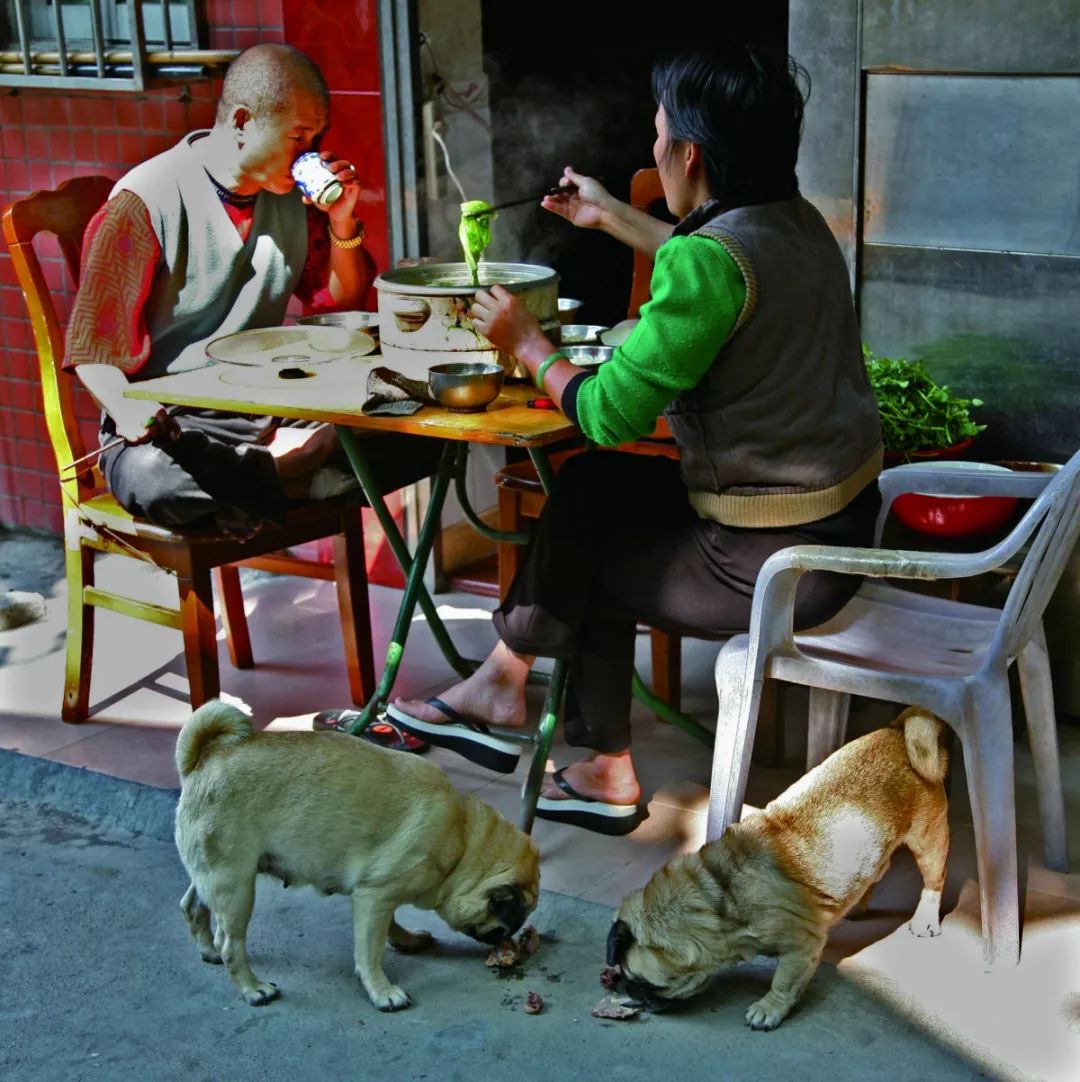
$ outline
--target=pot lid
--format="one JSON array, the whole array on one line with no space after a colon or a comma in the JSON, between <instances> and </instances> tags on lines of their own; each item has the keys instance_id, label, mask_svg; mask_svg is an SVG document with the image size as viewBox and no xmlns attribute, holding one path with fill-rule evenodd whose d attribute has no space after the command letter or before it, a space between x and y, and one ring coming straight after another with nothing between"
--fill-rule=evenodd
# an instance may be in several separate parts
<instances>
[{"instance_id":1,"label":"pot lid","mask_svg":"<svg viewBox=\"0 0 1080 1082\"><path fill-rule=\"evenodd\" d=\"M481 262L479 266L480 287L474 286L467 263L433 263L395 269L380 274L374 281L375 288L401 293L461 295L495 284L502 285L512 292L540 285L556 284L560 278L555 270L546 266L523 263Z\"/></svg>"}]
</instances>

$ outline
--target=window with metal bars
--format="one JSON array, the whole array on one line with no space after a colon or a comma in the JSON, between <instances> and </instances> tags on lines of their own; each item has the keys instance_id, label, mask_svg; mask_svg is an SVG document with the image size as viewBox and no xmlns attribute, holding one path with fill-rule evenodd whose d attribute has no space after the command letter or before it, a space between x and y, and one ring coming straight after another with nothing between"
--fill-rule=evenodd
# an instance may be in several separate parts
<instances>
[{"instance_id":1,"label":"window with metal bars","mask_svg":"<svg viewBox=\"0 0 1080 1082\"><path fill-rule=\"evenodd\" d=\"M96 89L141 90L150 85L207 77L228 63L237 53L233 50L210 51L205 48L206 31L199 0L0 0L0 85L31 87L82 87Z\"/></svg>"}]
</instances>

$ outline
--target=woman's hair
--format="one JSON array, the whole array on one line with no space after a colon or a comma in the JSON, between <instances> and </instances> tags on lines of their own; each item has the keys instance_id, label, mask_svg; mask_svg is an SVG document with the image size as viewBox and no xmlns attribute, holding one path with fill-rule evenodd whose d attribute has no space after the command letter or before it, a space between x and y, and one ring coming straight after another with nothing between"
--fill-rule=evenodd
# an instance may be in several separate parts
<instances>
[{"instance_id":1,"label":"woman's hair","mask_svg":"<svg viewBox=\"0 0 1080 1082\"><path fill-rule=\"evenodd\" d=\"M702 148L706 180L711 196L732 207L793 198L798 192L796 165L805 102L809 95L809 76L794 59L759 47L731 44L682 52L657 62L651 74L654 101L665 110L669 142L693 142Z\"/></svg>"}]
</instances>

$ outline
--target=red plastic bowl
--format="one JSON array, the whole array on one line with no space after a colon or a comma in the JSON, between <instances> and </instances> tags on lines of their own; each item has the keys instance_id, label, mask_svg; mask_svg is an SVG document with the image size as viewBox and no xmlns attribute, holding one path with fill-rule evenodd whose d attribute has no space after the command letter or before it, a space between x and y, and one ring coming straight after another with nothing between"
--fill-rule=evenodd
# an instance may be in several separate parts
<instances>
[{"instance_id":1,"label":"red plastic bowl","mask_svg":"<svg viewBox=\"0 0 1080 1082\"><path fill-rule=\"evenodd\" d=\"M895 499L892 509L898 519L910 529L929 535L952 538L982 534L998 529L1008 521L1015 509L1017 501L1014 497L982 496L942 496L919 493L904 493ZM954 467L1001 471L1008 468L986 463L950 461L935 463L941 467Z\"/></svg>"}]
</instances>

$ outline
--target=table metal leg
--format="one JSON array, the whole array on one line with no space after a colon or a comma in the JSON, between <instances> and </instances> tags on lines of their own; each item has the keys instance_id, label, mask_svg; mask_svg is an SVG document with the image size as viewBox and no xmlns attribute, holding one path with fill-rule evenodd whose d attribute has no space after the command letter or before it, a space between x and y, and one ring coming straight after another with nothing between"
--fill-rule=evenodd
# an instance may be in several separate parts
<instances>
[{"instance_id":1,"label":"table metal leg","mask_svg":"<svg viewBox=\"0 0 1080 1082\"><path fill-rule=\"evenodd\" d=\"M566 679L566 661L559 659L554 662L540 720L534 738L535 748L527 777L523 786L519 825L524 832L530 833L534 822L537 803L553 739Z\"/></svg>"},{"instance_id":2,"label":"table metal leg","mask_svg":"<svg viewBox=\"0 0 1080 1082\"><path fill-rule=\"evenodd\" d=\"M361 449L361 443L347 426L337 426L338 436L367 500L379 521L398 563L406 577L404 594L387 651L385 666L375 693L359 714L349 731L355 734L363 731L385 705L395 681L415 607L419 604L446 659L460 676L465 677L473 671L476 663L461 656L456 650L423 582L423 577L439 524L455 463L455 447L447 442L441 457L428 508L420 531L415 554L411 556Z\"/></svg>"},{"instance_id":3,"label":"table metal leg","mask_svg":"<svg viewBox=\"0 0 1080 1082\"><path fill-rule=\"evenodd\" d=\"M658 714L665 721L676 726L710 747L714 744L714 734L687 715L672 707L657 696L644 682L635 668L632 683L632 689L634 697Z\"/></svg>"}]
</instances>

